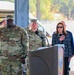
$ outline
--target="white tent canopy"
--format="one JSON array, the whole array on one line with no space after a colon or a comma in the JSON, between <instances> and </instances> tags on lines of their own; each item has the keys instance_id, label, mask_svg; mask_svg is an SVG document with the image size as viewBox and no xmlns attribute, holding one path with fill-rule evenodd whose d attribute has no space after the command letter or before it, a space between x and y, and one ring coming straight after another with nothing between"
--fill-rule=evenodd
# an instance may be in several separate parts
<instances>
[{"instance_id":1,"label":"white tent canopy","mask_svg":"<svg viewBox=\"0 0 74 75\"><path fill-rule=\"evenodd\" d=\"M7 1L0 1L0 21L3 17L4 18L9 14L13 15L14 13L14 3Z\"/></svg>"},{"instance_id":2,"label":"white tent canopy","mask_svg":"<svg viewBox=\"0 0 74 75\"><path fill-rule=\"evenodd\" d=\"M14 3L7 1L0 1L0 11L3 10L14 10Z\"/></svg>"}]
</instances>

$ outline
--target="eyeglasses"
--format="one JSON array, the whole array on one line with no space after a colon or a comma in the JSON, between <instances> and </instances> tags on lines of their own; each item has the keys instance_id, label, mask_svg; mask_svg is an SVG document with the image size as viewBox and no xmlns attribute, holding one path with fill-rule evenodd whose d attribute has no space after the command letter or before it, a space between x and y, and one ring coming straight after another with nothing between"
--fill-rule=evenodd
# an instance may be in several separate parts
<instances>
[{"instance_id":1,"label":"eyeglasses","mask_svg":"<svg viewBox=\"0 0 74 75\"><path fill-rule=\"evenodd\" d=\"M62 26L58 26L57 28L64 28Z\"/></svg>"}]
</instances>

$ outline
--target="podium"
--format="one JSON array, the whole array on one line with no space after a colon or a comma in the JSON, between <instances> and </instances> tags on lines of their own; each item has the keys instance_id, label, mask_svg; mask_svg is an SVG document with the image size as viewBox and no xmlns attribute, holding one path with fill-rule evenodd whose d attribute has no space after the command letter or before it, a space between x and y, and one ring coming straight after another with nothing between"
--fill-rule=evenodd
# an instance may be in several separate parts
<instances>
[{"instance_id":1,"label":"podium","mask_svg":"<svg viewBox=\"0 0 74 75\"><path fill-rule=\"evenodd\" d=\"M40 49L35 51L29 51L29 63L30 71L30 75L63 75L63 59L64 55L63 50L64 49L62 45L56 45L56 46L45 48Z\"/></svg>"}]
</instances>

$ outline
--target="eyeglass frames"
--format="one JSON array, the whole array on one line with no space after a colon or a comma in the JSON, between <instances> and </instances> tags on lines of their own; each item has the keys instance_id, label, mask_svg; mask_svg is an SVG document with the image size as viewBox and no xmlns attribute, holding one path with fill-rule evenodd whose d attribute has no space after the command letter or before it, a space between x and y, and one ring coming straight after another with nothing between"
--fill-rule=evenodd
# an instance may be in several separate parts
<instances>
[{"instance_id":1,"label":"eyeglass frames","mask_svg":"<svg viewBox=\"0 0 74 75\"><path fill-rule=\"evenodd\" d=\"M57 28L64 28L61 26L57 26Z\"/></svg>"}]
</instances>

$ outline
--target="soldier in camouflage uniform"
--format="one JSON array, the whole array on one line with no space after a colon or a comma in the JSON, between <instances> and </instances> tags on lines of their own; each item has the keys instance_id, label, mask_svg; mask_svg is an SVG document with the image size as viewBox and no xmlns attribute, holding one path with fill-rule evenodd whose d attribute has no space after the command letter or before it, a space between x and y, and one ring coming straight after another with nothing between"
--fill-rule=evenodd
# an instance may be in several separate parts
<instances>
[{"instance_id":1,"label":"soldier in camouflage uniform","mask_svg":"<svg viewBox=\"0 0 74 75\"><path fill-rule=\"evenodd\" d=\"M45 37L44 33L43 33L40 31L38 31L38 26L35 19L34 21L33 19L33 21L26 29L28 33L29 37L29 50L37 50L38 48L48 46L46 44ZM28 65L27 70L27 75L30 75L29 68L29 59L27 57L27 67Z\"/></svg>"},{"instance_id":2,"label":"soldier in camouflage uniform","mask_svg":"<svg viewBox=\"0 0 74 75\"><path fill-rule=\"evenodd\" d=\"M28 42L28 36L26 30L13 24L13 16L12 15L8 15L7 18L7 26L3 28L0 29L0 75L22 75L21 70L22 70L21 63L21 58L24 57L25 59L27 52L29 43Z\"/></svg>"},{"instance_id":3,"label":"soldier in camouflage uniform","mask_svg":"<svg viewBox=\"0 0 74 75\"><path fill-rule=\"evenodd\" d=\"M29 50L37 50L38 48L47 46L46 43L45 38L46 38L43 32L42 34L42 31L38 31L38 26L36 22L36 20L32 20L32 23L28 26L27 30L29 37Z\"/></svg>"}]
</instances>

